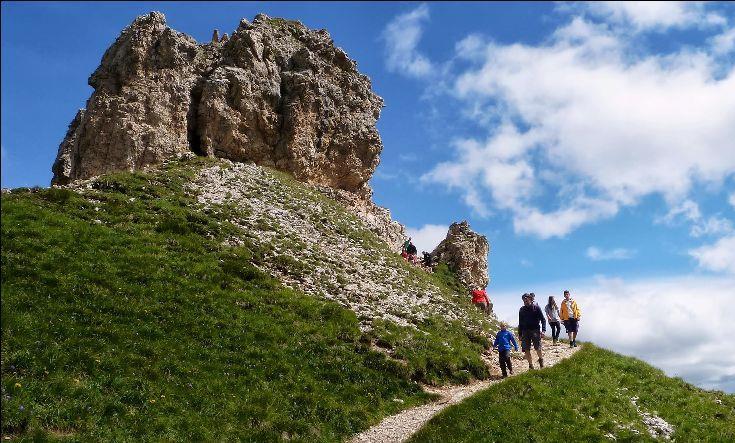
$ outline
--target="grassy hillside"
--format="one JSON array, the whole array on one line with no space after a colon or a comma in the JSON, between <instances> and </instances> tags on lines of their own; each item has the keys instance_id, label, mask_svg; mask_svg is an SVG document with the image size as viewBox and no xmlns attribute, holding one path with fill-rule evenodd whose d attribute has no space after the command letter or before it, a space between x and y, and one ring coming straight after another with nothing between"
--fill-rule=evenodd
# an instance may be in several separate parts
<instances>
[{"instance_id":1,"label":"grassy hillside","mask_svg":"<svg viewBox=\"0 0 735 443\"><path fill-rule=\"evenodd\" d=\"M697 441L728 442L735 441L735 396L717 392L699 390L679 379L666 377L662 372L636 359L626 357L586 344L582 350L569 359L551 368L514 377L477 394L460 404L449 408L432 419L411 441L416 442L468 442L491 441L504 442L527 441L654 441L643 423L641 414L657 415L674 427L673 440L691 442Z\"/></svg>"},{"instance_id":2,"label":"grassy hillside","mask_svg":"<svg viewBox=\"0 0 735 443\"><path fill-rule=\"evenodd\" d=\"M158 173L115 174L101 178L80 192L64 189L16 190L2 197L2 432L19 439L42 438L99 441L281 440L338 441L399 410L428 400L416 381L444 383L488 376L479 354L488 344L486 338L458 323L431 315L410 328L379 320L370 332L361 332L356 314L340 305L287 288L261 271L274 256L242 233L243 229L223 220L222 209L206 211L186 189L198 169L211 163L200 160L168 166ZM404 270L422 283L434 285L450 294L457 281L445 270L436 275L422 275L414 269ZM354 219L343 234L376 242ZM242 240L234 247L227 240L237 236ZM477 315L467 302L468 315ZM284 258L281 267L293 264ZM409 266L397 259L395 266Z\"/></svg>"}]
</instances>

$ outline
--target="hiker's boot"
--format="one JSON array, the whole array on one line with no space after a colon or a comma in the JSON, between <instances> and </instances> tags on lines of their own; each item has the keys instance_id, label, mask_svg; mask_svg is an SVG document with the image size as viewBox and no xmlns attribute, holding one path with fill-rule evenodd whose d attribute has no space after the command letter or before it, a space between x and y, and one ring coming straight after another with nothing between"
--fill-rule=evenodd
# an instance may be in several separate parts
<instances>
[{"instance_id":1,"label":"hiker's boot","mask_svg":"<svg viewBox=\"0 0 735 443\"><path fill-rule=\"evenodd\" d=\"M539 359L538 362L540 368L543 368L544 367L544 363L543 359Z\"/></svg>"},{"instance_id":2,"label":"hiker's boot","mask_svg":"<svg viewBox=\"0 0 735 443\"><path fill-rule=\"evenodd\" d=\"M569 342L569 346L570 348L574 347L574 342L572 341Z\"/></svg>"}]
</instances>

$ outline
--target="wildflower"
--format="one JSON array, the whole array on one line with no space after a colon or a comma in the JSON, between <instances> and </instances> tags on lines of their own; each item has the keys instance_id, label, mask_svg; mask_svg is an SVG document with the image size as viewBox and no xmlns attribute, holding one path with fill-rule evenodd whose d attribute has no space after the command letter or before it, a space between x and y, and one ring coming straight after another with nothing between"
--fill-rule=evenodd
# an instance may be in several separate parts
<instances>
[{"instance_id":1,"label":"wildflower","mask_svg":"<svg viewBox=\"0 0 735 443\"><path fill-rule=\"evenodd\" d=\"M156 402L156 401L155 399L151 399L148 401L152 404Z\"/></svg>"},{"instance_id":2,"label":"wildflower","mask_svg":"<svg viewBox=\"0 0 735 443\"><path fill-rule=\"evenodd\" d=\"M16 388L20 388L23 386L19 383L15 383L14 387L15 386Z\"/></svg>"}]
</instances>

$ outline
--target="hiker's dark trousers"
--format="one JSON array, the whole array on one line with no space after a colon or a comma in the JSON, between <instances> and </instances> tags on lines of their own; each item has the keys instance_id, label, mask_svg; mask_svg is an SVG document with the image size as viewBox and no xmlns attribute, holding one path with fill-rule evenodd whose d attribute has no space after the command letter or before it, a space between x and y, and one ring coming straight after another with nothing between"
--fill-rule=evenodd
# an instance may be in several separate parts
<instances>
[{"instance_id":1,"label":"hiker's dark trousers","mask_svg":"<svg viewBox=\"0 0 735 443\"><path fill-rule=\"evenodd\" d=\"M555 342L558 338L560 334L560 322L548 322L551 327L552 334L552 338Z\"/></svg>"},{"instance_id":2,"label":"hiker's dark trousers","mask_svg":"<svg viewBox=\"0 0 735 443\"><path fill-rule=\"evenodd\" d=\"M513 371L510 356L510 350L499 350L499 363L501 368L502 376L507 378L507 371Z\"/></svg>"}]
</instances>

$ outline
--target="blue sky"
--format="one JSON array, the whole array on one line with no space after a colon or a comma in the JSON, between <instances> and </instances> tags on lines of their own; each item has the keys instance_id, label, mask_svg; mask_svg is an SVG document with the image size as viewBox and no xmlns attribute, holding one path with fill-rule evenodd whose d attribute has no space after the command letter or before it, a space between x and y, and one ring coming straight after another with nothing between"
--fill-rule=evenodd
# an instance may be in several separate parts
<instances>
[{"instance_id":1,"label":"blue sky","mask_svg":"<svg viewBox=\"0 0 735 443\"><path fill-rule=\"evenodd\" d=\"M408 227L420 249L429 249L442 239L450 222L466 219L491 242L489 291L501 316L513 321L520 292L533 291L542 296L558 295L568 286L594 322L584 322L579 336L645 359L702 386L735 391L734 323L725 316L728 309L709 310L702 307L735 302L735 8L727 3L409 3L6 3L2 3L2 187L48 186L51 176L50 167L70 121L92 92L86 82L109 45L136 16L154 10L163 11L170 27L207 42L214 28L230 33L240 20L261 13L299 20L311 28L324 28L372 80L374 90L386 103L378 125L385 147L372 183L377 204L390 208L394 217ZM659 351L682 332L702 324L721 333L681 336L681 344L691 352L684 359Z\"/></svg>"}]
</instances>

